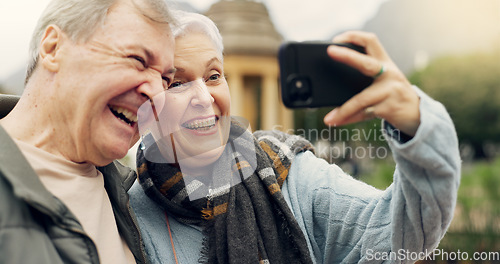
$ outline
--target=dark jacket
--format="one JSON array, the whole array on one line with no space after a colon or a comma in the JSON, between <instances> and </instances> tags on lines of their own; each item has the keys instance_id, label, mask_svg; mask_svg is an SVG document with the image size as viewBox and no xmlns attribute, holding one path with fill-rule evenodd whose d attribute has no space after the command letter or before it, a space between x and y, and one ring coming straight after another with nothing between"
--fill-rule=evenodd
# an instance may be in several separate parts
<instances>
[{"instance_id":1,"label":"dark jacket","mask_svg":"<svg viewBox=\"0 0 500 264\"><path fill-rule=\"evenodd\" d=\"M45 263L49 264L64 263L99 263L96 246L85 232L76 218L61 201L48 192L15 143L0 125L0 263ZM137 263L147 263L135 216L130 208L127 192L136 178L135 172L115 161L106 167L98 168L104 175L106 189L110 199L120 234L129 246L136 259ZM6 114L0 113L1 117Z\"/></svg>"}]
</instances>

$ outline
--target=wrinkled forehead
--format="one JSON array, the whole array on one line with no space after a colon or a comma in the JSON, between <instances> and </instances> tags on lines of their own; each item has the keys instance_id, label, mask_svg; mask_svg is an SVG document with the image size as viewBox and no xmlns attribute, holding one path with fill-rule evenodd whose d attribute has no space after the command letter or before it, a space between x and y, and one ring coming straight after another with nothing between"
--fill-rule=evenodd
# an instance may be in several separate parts
<instances>
[{"instance_id":1,"label":"wrinkled forehead","mask_svg":"<svg viewBox=\"0 0 500 264\"><path fill-rule=\"evenodd\" d=\"M89 41L91 45L96 51L119 56L140 56L144 58L148 65L157 69L162 72L167 72L173 67L174 43L174 39L169 24L156 22L146 17L127 1L115 5L109 12L105 22L95 33Z\"/></svg>"},{"instance_id":2,"label":"wrinkled forehead","mask_svg":"<svg viewBox=\"0 0 500 264\"><path fill-rule=\"evenodd\" d=\"M173 43L173 38L169 23L160 23L152 20L136 9L135 6L126 1L119 1L118 4L114 5L109 11L103 25L96 30L94 37L99 38L103 40L107 39L112 42L119 41L128 41L141 42L150 46L165 45L165 43Z\"/></svg>"}]
</instances>

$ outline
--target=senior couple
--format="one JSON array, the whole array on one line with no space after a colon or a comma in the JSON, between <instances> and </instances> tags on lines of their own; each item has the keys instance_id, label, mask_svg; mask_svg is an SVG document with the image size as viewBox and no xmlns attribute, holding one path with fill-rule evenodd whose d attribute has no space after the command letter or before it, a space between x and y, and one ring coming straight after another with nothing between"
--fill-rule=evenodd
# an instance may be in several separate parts
<instances>
[{"instance_id":1,"label":"senior couple","mask_svg":"<svg viewBox=\"0 0 500 264\"><path fill-rule=\"evenodd\" d=\"M341 125L379 117L387 130L386 137L397 164L392 185L385 190L378 190L352 178L339 168L314 156L311 144L302 138L275 131L250 132L244 121L231 117L229 88L224 76L222 39L214 23L202 15L169 10L163 0L53 0L42 15L33 36L25 90L16 105L0 122L0 263L348 263L385 262L371 259L367 252L422 252L436 248L452 220L460 174L460 161L454 127L444 107L410 84L389 57L375 36L362 32L347 32L335 38L334 42L349 42L365 47L367 55L340 47L332 46L327 50L331 58L350 65L369 77L379 75L371 86L324 117L326 125ZM139 138L143 137L137 155L137 173L117 162ZM406 137L394 137L396 129ZM395 262L415 262L402 259Z\"/></svg>"}]
</instances>

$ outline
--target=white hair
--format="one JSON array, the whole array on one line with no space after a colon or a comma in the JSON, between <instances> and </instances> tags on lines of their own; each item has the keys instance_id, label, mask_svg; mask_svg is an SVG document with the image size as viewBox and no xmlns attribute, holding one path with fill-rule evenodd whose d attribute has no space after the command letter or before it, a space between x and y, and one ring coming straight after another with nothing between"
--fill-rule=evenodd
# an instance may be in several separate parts
<instances>
[{"instance_id":1,"label":"white hair","mask_svg":"<svg viewBox=\"0 0 500 264\"><path fill-rule=\"evenodd\" d=\"M222 37L217 27L213 21L207 17L201 14L190 12L183 11L179 10L173 10L172 13L177 23L172 29L174 37L176 38L184 36L190 33L200 33L204 34L211 40L215 47L218 54L219 54L221 61L223 61L223 42Z\"/></svg>"},{"instance_id":2,"label":"white hair","mask_svg":"<svg viewBox=\"0 0 500 264\"><path fill-rule=\"evenodd\" d=\"M55 25L68 35L71 40L77 42L85 42L90 38L99 26L103 24L110 8L116 3L122 0L52 0L42 14L34 30L30 44L29 53L29 60L25 82L26 84L36 68L38 63L40 43L46 28L50 25ZM141 0L148 6L147 10L133 0L130 0L141 13L150 19L159 23L163 23L176 24L171 15L164 0Z\"/></svg>"}]
</instances>

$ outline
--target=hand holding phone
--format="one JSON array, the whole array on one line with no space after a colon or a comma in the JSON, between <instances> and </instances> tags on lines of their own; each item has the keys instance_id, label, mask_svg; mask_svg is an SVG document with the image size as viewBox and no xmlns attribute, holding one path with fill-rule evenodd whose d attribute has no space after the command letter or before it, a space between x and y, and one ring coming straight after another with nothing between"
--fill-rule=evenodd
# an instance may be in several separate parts
<instances>
[{"instance_id":1,"label":"hand holding phone","mask_svg":"<svg viewBox=\"0 0 500 264\"><path fill-rule=\"evenodd\" d=\"M325 124L331 126L339 126L362 121L376 117L383 119L408 135L413 136L416 132L420 124L419 97L406 77L393 62L376 36L370 32L352 31L347 31L333 38L333 43L303 42L299 43L293 42L282 45L279 54L281 85L281 96L285 105L290 108L331 106L336 108L324 117ZM335 43L353 43L351 44L333 44Z\"/></svg>"},{"instance_id":2,"label":"hand holding phone","mask_svg":"<svg viewBox=\"0 0 500 264\"><path fill-rule=\"evenodd\" d=\"M318 107L333 106L339 106L361 91L373 83L373 78L364 75L357 70L345 64L336 61L329 57L327 53L327 47L333 44L350 48L364 54L365 52L363 47L351 44L338 44L322 42L288 42L281 46L278 54L280 69L281 95L284 105L290 108Z\"/></svg>"}]
</instances>

